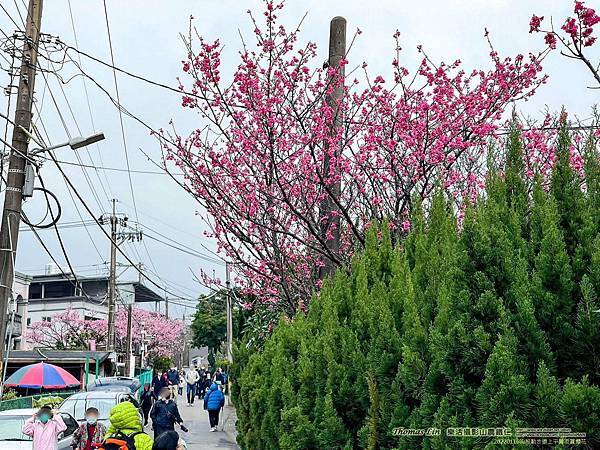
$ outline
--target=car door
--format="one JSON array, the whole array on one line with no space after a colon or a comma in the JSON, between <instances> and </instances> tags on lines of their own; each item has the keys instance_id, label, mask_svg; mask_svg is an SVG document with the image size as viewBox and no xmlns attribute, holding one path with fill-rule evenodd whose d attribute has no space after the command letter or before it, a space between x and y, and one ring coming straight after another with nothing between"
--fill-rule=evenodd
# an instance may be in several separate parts
<instances>
[{"instance_id":1,"label":"car door","mask_svg":"<svg viewBox=\"0 0 600 450\"><path fill-rule=\"evenodd\" d=\"M61 412L61 416L64 422L67 427L67 429L59 435L58 450L66 450L71 448L71 444L73 439L73 433L78 429L79 425L78 423L70 414Z\"/></svg>"}]
</instances>

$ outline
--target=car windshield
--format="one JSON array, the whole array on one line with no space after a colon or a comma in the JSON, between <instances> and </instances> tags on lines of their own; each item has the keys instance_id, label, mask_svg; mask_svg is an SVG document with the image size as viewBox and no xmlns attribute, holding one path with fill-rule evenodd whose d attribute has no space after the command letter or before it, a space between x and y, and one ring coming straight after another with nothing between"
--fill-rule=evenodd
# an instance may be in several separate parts
<instances>
[{"instance_id":1,"label":"car windshield","mask_svg":"<svg viewBox=\"0 0 600 450\"><path fill-rule=\"evenodd\" d=\"M23 425L27 417L21 416L0 416L0 441L32 441L31 437L24 435L21 431Z\"/></svg>"},{"instance_id":2,"label":"car windshield","mask_svg":"<svg viewBox=\"0 0 600 450\"><path fill-rule=\"evenodd\" d=\"M96 398L92 397L75 399L68 399L61 405L60 409L61 411L70 413L76 420L81 421L85 420L85 412L88 408L93 407L97 408L99 411L99 420L108 420L111 408L116 405L117 401L116 397L112 397Z\"/></svg>"}]
</instances>

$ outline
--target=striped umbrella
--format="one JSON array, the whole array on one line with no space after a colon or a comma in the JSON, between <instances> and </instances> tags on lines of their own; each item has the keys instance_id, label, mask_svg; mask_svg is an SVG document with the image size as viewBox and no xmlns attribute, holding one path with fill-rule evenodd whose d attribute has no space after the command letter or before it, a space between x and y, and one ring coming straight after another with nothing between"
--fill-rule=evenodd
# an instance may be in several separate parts
<instances>
[{"instance_id":1,"label":"striped umbrella","mask_svg":"<svg viewBox=\"0 0 600 450\"><path fill-rule=\"evenodd\" d=\"M60 367L42 362L25 366L19 369L8 378L4 385L8 387L15 387L37 389L43 388L50 389L73 387L80 386L80 383L76 378Z\"/></svg>"}]
</instances>

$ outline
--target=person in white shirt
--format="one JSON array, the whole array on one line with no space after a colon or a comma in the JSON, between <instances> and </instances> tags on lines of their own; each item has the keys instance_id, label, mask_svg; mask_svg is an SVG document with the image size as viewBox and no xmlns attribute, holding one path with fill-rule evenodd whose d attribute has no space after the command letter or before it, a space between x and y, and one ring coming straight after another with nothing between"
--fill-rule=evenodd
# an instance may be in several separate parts
<instances>
[{"instance_id":1,"label":"person in white shirt","mask_svg":"<svg viewBox=\"0 0 600 450\"><path fill-rule=\"evenodd\" d=\"M196 389L196 384L199 379L199 375L197 370L194 368L187 371L185 375L185 381L187 384L187 392L188 406L193 405L195 397Z\"/></svg>"}]
</instances>

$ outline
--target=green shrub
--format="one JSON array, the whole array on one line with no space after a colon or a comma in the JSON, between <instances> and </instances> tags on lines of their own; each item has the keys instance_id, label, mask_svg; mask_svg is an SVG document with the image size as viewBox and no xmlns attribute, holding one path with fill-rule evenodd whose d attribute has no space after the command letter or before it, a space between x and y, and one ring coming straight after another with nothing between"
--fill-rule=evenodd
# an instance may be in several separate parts
<instances>
[{"instance_id":1,"label":"green shrub","mask_svg":"<svg viewBox=\"0 0 600 450\"><path fill-rule=\"evenodd\" d=\"M444 449L497 448L492 441L438 437L395 437L393 428L530 426L535 427L568 427L588 434L590 447L599 446L600 430L600 306L600 190L597 149L587 154L585 181L569 167L569 140L566 131L561 131L555 167L549 190L525 178L519 135L513 130L508 142L507 161L488 177L485 196L466 210L460 227L450 202L439 193L424 212L418 203L414 204L409 235L393 245L387 224L371 227L364 250L355 253L350 270L339 270L312 300L309 312L280 323L260 351L251 354L240 347L236 352L236 385L234 392L238 418L238 441L243 449L342 449L351 448Z\"/></svg>"},{"instance_id":2,"label":"green shrub","mask_svg":"<svg viewBox=\"0 0 600 450\"><path fill-rule=\"evenodd\" d=\"M42 397L38 399L33 398L33 408L40 408L43 406L48 406L52 408L56 408L63 402L64 398L57 396L45 396L47 397Z\"/></svg>"}]
</instances>

